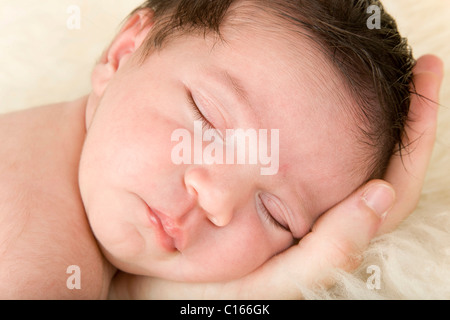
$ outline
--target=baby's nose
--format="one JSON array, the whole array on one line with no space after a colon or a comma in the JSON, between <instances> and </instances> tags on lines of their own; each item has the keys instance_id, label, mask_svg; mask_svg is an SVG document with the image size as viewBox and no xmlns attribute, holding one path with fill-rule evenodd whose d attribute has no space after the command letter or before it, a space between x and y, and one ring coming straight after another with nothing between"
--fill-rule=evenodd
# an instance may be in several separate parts
<instances>
[{"instance_id":1,"label":"baby's nose","mask_svg":"<svg viewBox=\"0 0 450 320\"><path fill-rule=\"evenodd\" d=\"M207 218L215 225L219 227L223 227L229 224L232 219L239 202L239 198L237 195L239 192L230 180L223 181L221 176L214 176L204 168L199 167L197 168L189 168L185 174L185 184L188 191L190 193L197 198L198 205L204 210Z\"/></svg>"}]
</instances>

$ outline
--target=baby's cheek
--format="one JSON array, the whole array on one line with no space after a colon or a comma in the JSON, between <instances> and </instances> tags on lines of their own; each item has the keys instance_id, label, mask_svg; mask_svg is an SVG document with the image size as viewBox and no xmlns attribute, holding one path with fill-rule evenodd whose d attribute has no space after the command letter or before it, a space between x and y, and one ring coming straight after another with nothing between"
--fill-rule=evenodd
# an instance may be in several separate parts
<instances>
[{"instance_id":1,"label":"baby's cheek","mask_svg":"<svg viewBox=\"0 0 450 320\"><path fill-rule=\"evenodd\" d=\"M262 228L241 228L236 234L235 232L225 233L222 237L218 237L213 241L204 243L193 250L185 254L185 258L189 261L187 273L196 276L195 281L225 281L239 278L248 274L255 270L277 253L288 247L291 242L286 239L281 243L275 244L272 238L268 237Z\"/></svg>"},{"instance_id":2,"label":"baby's cheek","mask_svg":"<svg viewBox=\"0 0 450 320\"><path fill-rule=\"evenodd\" d=\"M102 219L97 223L93 222L92 227L94 234L104 251L108 252L108 254L116 259L123 260L123 261L132 259L138 255L144 250L145 244L144 239L135 226L129 223L117 221L110 219Z\"/></svg>"}]
</instances>

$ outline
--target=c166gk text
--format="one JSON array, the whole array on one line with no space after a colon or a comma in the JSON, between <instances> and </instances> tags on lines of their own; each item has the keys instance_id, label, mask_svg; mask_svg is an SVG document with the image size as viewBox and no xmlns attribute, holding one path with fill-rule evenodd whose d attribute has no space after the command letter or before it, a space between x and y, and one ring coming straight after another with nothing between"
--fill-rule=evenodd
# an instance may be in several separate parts
<instances>
[{"instance_id":1,"label":"c166gk text","mask_svg":"<svg viewBox=\"0 0 450 320\"><path fill-rule=\"evenodd\" d=\"M185 315L203 315L208 316L208 318L212 316L214 312L220 313L224 313L228 315L269 315L269 305L227 305L222 309L217 308L210 306L212 307L195 306L188 304L187 306L181 307L180 314Z\"/></svg>"}]
</instances>

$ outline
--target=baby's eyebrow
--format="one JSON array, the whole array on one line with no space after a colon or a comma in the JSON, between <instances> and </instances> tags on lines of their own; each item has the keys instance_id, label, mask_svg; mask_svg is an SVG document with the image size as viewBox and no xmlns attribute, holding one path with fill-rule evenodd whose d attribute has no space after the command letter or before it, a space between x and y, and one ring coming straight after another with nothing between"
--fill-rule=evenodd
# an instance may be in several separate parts
<instances>
[{"instance_id":1,"label":"baby's eyebrow","mask_svg":"<svg viewBox=\"0 0 450 320\"><path fill-rule=\"evenodd\" d=\"M249 106L251 106L248 92L240 79L237 78L232 76L228 71L224 70L220 73L222 73L228 85L228 86L232 88L236 96L237 96L242 100Z\"/></svg>"}]
</instances>

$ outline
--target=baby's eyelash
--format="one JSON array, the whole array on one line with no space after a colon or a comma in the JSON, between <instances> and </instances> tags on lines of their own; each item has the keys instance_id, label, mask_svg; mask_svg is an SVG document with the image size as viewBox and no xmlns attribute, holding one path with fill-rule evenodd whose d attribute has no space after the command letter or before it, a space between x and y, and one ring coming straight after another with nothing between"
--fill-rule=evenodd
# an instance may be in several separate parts
<instances>
[{"instance_id":1,"label":"baby's eyelash","mask_svg":"<svg viewBox=\"0 0 450 320\"><path fill-rule=\"evenodd\" d=\"M191 92L188 92L188 100L191 106L193 111L196 118L196 120L198 120L202 122L203 130L213 129L214 130L215 128L206 118L202 113L195 102Z\"/></svg>"},{"instance_id":2,"label":"baby's eyelash","mask_svg":"<svg viewBox=\"0 0 450 320\"><path fill-rule=\"evenodd\" d=\"M290 231L288 230L276 220L273 217L260 199L257 200L257 205L263 215L266 220L268 220L271 225L277 228L280 228L285 231Z\"/></svg>"}]
</instances>

